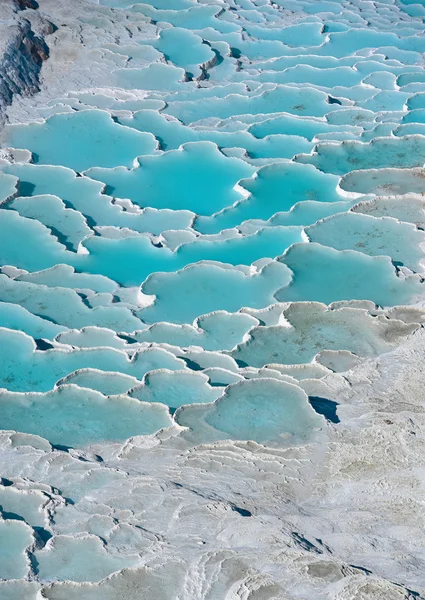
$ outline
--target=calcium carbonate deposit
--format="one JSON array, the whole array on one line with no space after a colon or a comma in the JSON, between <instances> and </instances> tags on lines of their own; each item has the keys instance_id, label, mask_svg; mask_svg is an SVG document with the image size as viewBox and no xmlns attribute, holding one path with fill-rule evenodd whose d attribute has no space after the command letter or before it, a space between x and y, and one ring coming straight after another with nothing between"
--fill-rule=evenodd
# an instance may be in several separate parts
<instances>
[{"instance_id":1,"label":"calcium carbonate deposit","mask_svg":"<svg viewBox=\"0 0 425 600\"><path fill-rule=\"evenodd\" d=\"M419 0L147 0L0 0L0 600L419 600L425 598L425 97L425 2Z\"/></svg>"}]
</instances>

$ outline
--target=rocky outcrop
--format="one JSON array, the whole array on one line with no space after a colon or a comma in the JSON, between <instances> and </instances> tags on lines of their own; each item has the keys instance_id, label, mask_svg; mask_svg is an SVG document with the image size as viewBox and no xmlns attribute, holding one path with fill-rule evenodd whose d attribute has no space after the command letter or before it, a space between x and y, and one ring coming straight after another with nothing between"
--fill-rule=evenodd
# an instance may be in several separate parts
<instances>
[{"instance_id":1,"label":"rocky outcrop","mask_svg":"<svg viewBox=\"0 0 425 600\"><path fill-rule=\"evenodd\" d=\"M38 4L35 0L14 0L15 5L17 6L18 10L24 10L28 8L31 9L37 9L39 5Z\"/></svg>"},{"instance_id":2,"label":"rocky outcrop","mask_svg":"<svg viewBox=\"0 0 425 600\"><path fill-rule=\"evenodd\" d=\"M26 10L21 14L22 9L29 9L28 14L37 8L37 3L32 0L17 0L11 8L20 10L6 21L0 21L0 123L4 118L4 108L12 103L14 95L29 96L39 91L39 79L42 63L49 57L49 49L43 37L33 31L31 20L27 19ZM49 28L44 28L47 33Z\"/></svg>"}]
</instances>

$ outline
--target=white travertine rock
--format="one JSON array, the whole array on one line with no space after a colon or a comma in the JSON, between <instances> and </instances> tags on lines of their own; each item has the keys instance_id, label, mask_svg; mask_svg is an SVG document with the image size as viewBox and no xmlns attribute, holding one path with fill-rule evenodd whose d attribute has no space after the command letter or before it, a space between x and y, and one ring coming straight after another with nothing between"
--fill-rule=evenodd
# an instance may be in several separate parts
<instances>
[{"instance_id":1,"label":"white travertine rock","mask_svg":"<svg viewBox=\"0 0 425 600\"><path fill-rule=\"evenodd\" d=\"M0 430L0 597L9 600L412 600L425 598L425 523L423 505L425 466L424 356L425 352L423 277L406 269L420 270L424 222L424 6L408 0L277 0L149 0L146 4L123 0L0 0L0 123L36 123L43 132L59 122L70 124L69 144L76 111L102 112L112 131L133 127L132 137L149 136L151 154L174 156L189 142L194 154L188 177L198 168L199 150L207 139L224 164L242 164L244 180L232 179L228 198L213 197L220 211L202 219L195 212L203 197L201 172L188 211L186 190L179 188L180 211L135 204L134 198L116 198L114 189L64 166L41 165L36 151L11 147L5 132L0 150L2 221L0 268L1 405ZM289 227L304 228L301 241L278 260L265 242L263 255L251 264L235 246L235 261L193 263L175 273L155 273L147 280L118 277L136 265L196 240L224 248L270 227L285 236ZM112 248L122 239L131 249L113 265L119 282L99 270L83 272L98 247ZM96 138L96 125L72 158L73 169L83 168L98 156L90 150L92 141L105 160L123 157L107 149L108 136ZM181 172L161 171L167 201ZM126 177L144 165L126 145ZM145 242L150 254L139 260L131 250L132 240ZM59 160L70 147L45 154ZM102 257L109 269L115 256L112 251ZM406 285L417 294L412 305ZM404 305L387 307L389 297ZM325 174L306 162L334 172Z\"/></svg>"}]
</instances>

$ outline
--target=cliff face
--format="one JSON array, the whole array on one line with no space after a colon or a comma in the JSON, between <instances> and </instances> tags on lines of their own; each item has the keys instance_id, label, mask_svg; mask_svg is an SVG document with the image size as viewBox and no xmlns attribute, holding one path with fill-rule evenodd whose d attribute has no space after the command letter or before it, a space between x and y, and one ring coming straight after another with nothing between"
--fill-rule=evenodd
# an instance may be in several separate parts
<instances>
[{"instance_id":1,"label":"cliff face","mask_svg":"<svg viewBox=\"0 0 425 600\"><path fill-rule=\"evenodd\" d=\"M4 9L4 13L7 18L0 21L0 123L5 117L5 108L12 103L14 95L29 96L39 91L39 79L42 63L49 57L49 49L44 39L43 33L46 35L54 30L52 26L37 27L37 34L33 29L33 22L39 25L37 15L34 20L34 13L39 5L33 0L16 0Z\"/></svg>"}]
</instances>

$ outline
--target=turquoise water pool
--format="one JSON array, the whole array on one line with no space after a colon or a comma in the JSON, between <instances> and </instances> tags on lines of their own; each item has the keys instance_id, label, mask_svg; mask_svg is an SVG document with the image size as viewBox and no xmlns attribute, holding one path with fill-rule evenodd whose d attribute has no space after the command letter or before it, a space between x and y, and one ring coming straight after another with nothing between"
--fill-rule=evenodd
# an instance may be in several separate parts
<instances>
[{"instance_id":1,"label":"turquoise water pool","mask_svg":"<svg viewBox=\"0 0 425 600\"><path fill-rule=\"evenodd\" d=\"M391 1L379 12L369 6L344 12L338 2L274 4L252 0L227 3L153 0L143 4L104 0L99 3L155 25L155 35L134 36L132 43L105 43L104 50L117 58L117 66L102 89L75 92L49 101L50 114L35 122L7 126L7 145L31 152L31 161L3 162L0 173L1 218L0 223L0 347L1 427L39 435L56 444L82 446L154 433L163 428L180 426L190 440L249 439L287 445L327 431L327 421L313 410L299 381L283 372L293 364L314 368L321 352L349 352L359 360L386 352L415 328L389 319L394 339L373 311L413 303L424 295L424 112L423 21L415 4L407 3L398 9ZM401 22L399 36L391 30L396 18Z\"/></svg>"}]
</instances>

